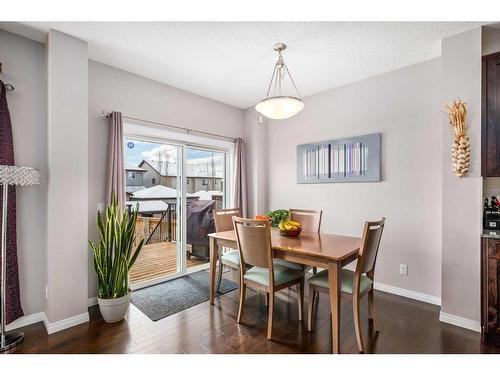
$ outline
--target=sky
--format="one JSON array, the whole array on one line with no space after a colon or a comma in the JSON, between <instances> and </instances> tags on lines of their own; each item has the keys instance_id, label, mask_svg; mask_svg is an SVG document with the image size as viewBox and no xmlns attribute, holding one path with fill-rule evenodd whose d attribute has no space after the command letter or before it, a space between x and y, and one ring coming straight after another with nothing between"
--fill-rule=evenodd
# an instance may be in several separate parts
<instances>
[{"instance_id":1,"label":"sky","mask_svg":"<svg viewBox=\"0 0 500 375\"><path fill-rule=\"evenodd\" d=\"M170 171L175 171L175 164L177 157L177 148L174 146L157 143L134 140L126 138L124 143L125 153L125 162L126 166L138 166L142 160L153 161L158 160L167 161L171 164ZM214 155L215 173L216 177L222 177L223 171L223 154L221 153L207 151L188 148L187 151L188 176L207 176L211 170L211 161L212 155Z\"/></svg>"}]
</instances>

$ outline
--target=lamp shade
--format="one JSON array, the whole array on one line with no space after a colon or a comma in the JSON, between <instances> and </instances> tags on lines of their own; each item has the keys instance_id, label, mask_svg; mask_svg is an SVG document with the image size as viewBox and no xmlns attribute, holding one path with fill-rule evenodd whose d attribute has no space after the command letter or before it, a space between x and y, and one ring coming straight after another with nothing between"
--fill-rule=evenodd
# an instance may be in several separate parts
<instances>
[{"instance_id":1,"label":"lamp shade","mask_svg":"<svg viewBox=\"0 0 500 375\"><path fill-rule=\"evenodd\" d=\"M287 96L276 96L274 97L267 98L258 103L255 107L256 110L263 115L268 118L279 120L290 118L299 112L304 108L304 103L299 99L295 97Z\"/></svg>"},{"instance_id":2,"label":"lamp shade","mask_svg":"<svg viewBox=\"0 0 500 375\"><path fill-rule=\"evenodd\" d=\"M39 170L27 167L23 167L4 165L0 165L0 184L4 184L21 186L38 185L40 182L40 174Z\"/></svg>"}]
</instances>

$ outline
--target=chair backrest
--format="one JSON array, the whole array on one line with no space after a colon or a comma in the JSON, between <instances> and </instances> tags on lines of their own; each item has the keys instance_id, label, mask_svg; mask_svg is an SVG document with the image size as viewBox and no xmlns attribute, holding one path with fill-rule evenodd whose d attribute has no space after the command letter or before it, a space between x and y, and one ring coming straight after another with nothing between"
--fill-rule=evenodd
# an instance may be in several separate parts
<instances>
[{"instance_id":1,"label":"chair backrest","mask_svg":"<svg viewBox=\"0 0 500 375\"><path fill-rule=\"evenodd\" d=\"M232 217L235 216L240 217L240 208L229 208L227 209L218 209L214 210L214 217L216 232L228 231L233 229L233 224Z\"/></svg>"},{"instance_id":2,"label":"chair backrest","mask_svg":"<svg viewBox=\"0 0 500 375\"><path fill-rule=\"evenodd\" d=\"M269 221L265 221L233 217L233 221L236 234L237 245L240 252L241 262L240 264L260 267L264 268L273 269L271 240L270 225Z\"/></svg>"},{"instance_id":3,"label":"chair backrest","mask_svg":"<svg viewBox=\"0 0 500 375\"><path fill-rule=\"evenodd\" d=\"M295 209L290 209L290 220L295 221L301 224L303 231L314 232L319 233L321 226L322 210L317 210Z\"/></svg>"},{"instance_id":4,"label":"chair backrest","mask_svg":"<svg viewBox=\"0 0 500 375\"><path fill-rule=\"evenodd\" d=\"M360 278L360 274L367 273L372 279L379 247L379 246L385 223L385 217L378 221L368 222L365 223L363 235L361 242L358 260L356 268L356 276Z\"/></svg>"}]
</instances>

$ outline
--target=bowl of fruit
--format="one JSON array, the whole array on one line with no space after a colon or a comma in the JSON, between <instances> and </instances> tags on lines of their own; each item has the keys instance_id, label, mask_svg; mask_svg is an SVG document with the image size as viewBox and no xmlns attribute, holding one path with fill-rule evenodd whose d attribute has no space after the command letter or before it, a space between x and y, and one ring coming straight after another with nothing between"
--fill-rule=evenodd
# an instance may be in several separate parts
<instances>
[{"instance_id":1,"label":"bowl of fruit","mask_svg":"<svg viewBox=\"0 0 500 375\"><path fill-rule=\"evenodd\" d=\"M278 227L280 231L280 235L284 237L298 237L300 234L302 230L301 224L297 222L286 219L287 220L283 220L279 223Z\"/></svg>"}]
</instances>

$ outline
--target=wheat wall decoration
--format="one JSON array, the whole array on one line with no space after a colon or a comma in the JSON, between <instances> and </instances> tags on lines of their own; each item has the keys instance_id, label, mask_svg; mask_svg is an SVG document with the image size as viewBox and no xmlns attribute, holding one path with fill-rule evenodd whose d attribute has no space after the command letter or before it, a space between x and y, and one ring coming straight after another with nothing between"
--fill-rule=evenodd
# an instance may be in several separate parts
<instances>
[{"instance_id":1,"label":"wheat wall decoration","mask_svg":"<svg viewBox=\"0 0 500 375\"><path fill-rule=\"evenodd\" d=\"M451 151L452 151L452 164L455 175L460 178L464 176L468 172L471 158L471 149L470 140L467 134L468 128L466 122L467 109L466 108L466 103L459 99L459 100L453 102L452 106L445 105L449 112L448 115L450 123L454 130L455 136Z\"/></svg>"}]
</instances>

